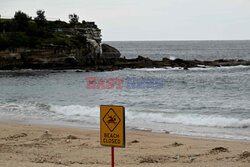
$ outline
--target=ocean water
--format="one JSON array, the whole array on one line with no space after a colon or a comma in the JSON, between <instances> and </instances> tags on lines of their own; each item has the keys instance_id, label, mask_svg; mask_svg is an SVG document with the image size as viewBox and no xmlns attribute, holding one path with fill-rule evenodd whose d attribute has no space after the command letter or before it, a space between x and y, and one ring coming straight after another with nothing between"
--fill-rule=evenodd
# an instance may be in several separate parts
<instances>
[{"instance_id":1,"label":"ocean water","mask_svg":"<svg viewBox=\"0 0 250 167\"><path fill-rule=\"evenodd\" d=\"M100 105L121 105L125 106L126 112L126 128L132 130L146 130L161 133L168 131L172 134L177 135L242 140L246 140L250 141L250 66L235 66L237 67L195 68L185 70L178 68L125 69L116 71L104 72L75 72L75 70L60 71L40 70L0 71L0 121L11 121L24 123L47 124L98 129L99 125ZM212 45L216 47L218 42L218 56L212 54L214 58L210 57L204 44L197 42L183 42L178 46L178 42L165 42L167 44L164 50L168 50L167 46L174 45L176 50L174 55L169 55L165 52L157 57L158 43L162 47L164 42L112 42L110 44L117 47L127 58L131 58L137 54L160 60L161 56L175 58L185 58L176 53L186 52L186 59L202 59L207 60L225 58L246 59L250 59L249 53L249 41L221 41L209 42L208 47ZM123 89L87 89L86 77L95 77L105 81L110 78L117 79L124 79ZM133 77L137 79L157 79L163 83L159 90L154 88L136 89L128 89L126 77ZM235 57L226 50L232 47L233 44L239 48ZM202 44L204 52L194 46ZM190 45L193 49L193 53L201 52L199 55L191 54ZM147 48L140 50L137 48ZM189 43L195 43L193 46Z\"/></svg>"},{"instance_id":2,"label":"ocean water","mask_svg":"<svg viewBox=\"0 0 250 167\"><path fill-rule=\"evenodd\" d=\"M165 57L172 58L179 58L189 60L197 59L198 60L205 60L228 59L241 59L250 60L250 40L246 41L133 41L120 41L109 42L111 41L103 42L115 47L127 58L135 58L139 55L150 58L156 60L160 60Z\"/></svg>"}]
</instances>

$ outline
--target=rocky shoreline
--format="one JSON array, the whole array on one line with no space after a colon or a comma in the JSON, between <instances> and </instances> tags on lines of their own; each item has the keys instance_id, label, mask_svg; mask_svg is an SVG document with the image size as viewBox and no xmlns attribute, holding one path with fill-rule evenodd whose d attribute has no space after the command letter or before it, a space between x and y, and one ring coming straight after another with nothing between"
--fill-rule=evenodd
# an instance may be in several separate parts
<instances>
[{"instance_id":1,"label":"rocky shoreline","mask_svg":"<svg viewBox=\"0 0 250 167\"><path fill-rule=\"evenodd\" d=\"M72 50L67 52L64 50L58 50L56 55L54 49L41 49L29 51L12 53L0 52L0 70L7 70L30 69L51 69L55 70L74 69L79 69L87 71L110 71L122 69L127 68L155 68L180 67L186 70L190 68L197 67L211 67L234 66L242 65L246 66L250 65L250 61L246 60L222 59L211 61L189 60L178 59L172 60L168 58L164 58L161 60L152 60L148 58L140 56L134 59L130 59L122 58L120 52L116 49L106 44L102 44L102 54L92 57L91 56L84 59L80 59L73 55L77 54L78 50Z\"/></svg>"},{"instance_id":2,"label":"rocky shoreline","mask_svg":"<svg viewBox=\"0 0 250 167\"><path fill-rule=\"evenodd\" d=\"M135 59L122 59L122 58L110 60L109 61L103 60L96 60L98 65L93 67L90 66L82 69L89 71L110 71L122 69L127 68L135 69L136 68L166 68L171 67L169 68L179 67L185 69L183 70L188 70L189 68L200 67L206 68L207 67L215 67L232 66L236 66L241 65L248 66L250 65L250 61L244 60L225 59L221 59L212 61L189 60L178 59L172 60L168 58L162 58L164 59L158 61L154 60L152 60L149 58L139 56Z\"/></svg>"},{"instance_id":3,"label":"rocky shoreline","mask_svg":"<svg viewBox=\"0 0 250 167\"><path fill-rule=\"evenodd\" d=\"M106 44L101 44L102 38L101 31L95 23L83 21L80 23L70 24L59 20L55 21L50 21L44 20L44 25L37 24L36 20L32 20L25 14L20 11L15 14L14 19L0 19L0 70L36 69L51 69L55 70L74 69L79 69L87 71L109 71L127 68L156 68L177 67L181 67L186 70L190 68L202 66L207 67L233 66L242 65L250 65L250 60L243 60L223 59L211 61L189 60L178 59L172 60L168 58L164 58L161 60L152 60L146 57L140 56L134 59L127 59L115 48ZM23 23L23 21L18 20L18 15L25 15L29 21L26 22L27 26L23 28L22 26L16 27L17 23ZM34 29L29 29L32 25ZM31 33L30 30L36 31ZM37 33L36 30L40 30Z\"/></svg>"}]
</instances>

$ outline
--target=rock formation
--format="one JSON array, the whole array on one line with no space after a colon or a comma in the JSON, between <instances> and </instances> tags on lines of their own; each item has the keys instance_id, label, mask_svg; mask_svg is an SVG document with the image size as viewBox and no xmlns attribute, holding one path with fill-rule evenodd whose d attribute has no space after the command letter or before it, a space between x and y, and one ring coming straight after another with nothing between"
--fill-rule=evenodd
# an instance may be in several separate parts
<instances>
[{"instance_id":1,"label":"rock formation","mask_svg":"<svg viewBox=\"0 0 250 167\"><path fill-rule=\"evenodd\" d=\"M70 40L76 43L75 46L68 46L57 44L51 43L42 45L37 48L17 47L19 48L0 50L0 69L18 69L25 68L40 69L44 68L53 69L65 69L84 68L88 63L92 63L93 60L100 57L101 30L92 22L85 22L84 27L80 28L54 28L51 30L53 34L56 34L56 37L59 37L64 40Z\"/></svg>"},{"instance_id":2,"label":"rock formation","mask_svg":"<svg viewBox=\"0 0 250 167\"><path fill-rule=\"evenodd\" d=\"M106 44L102 44L101 46L102 50L101 58L110 59L115 59L120 58L121 55L119 51L115 48L111 46Z\"/></svg>"},{"instance_id":3,"label":"rock formation","mask_svg":"<svg viewBox=\"0 0 250 167\"><path fill-rule=\"evenodd\" d=\"M175 67L182 67L185 69L201 66L227 66L246 65L250 65L250 61L240 60L224 60L224 59L212 61L186 60L179 59L171 60L167 58L164 58L160 61L151 60L151 59L140 56L135 59L129 59L121 58L121 53L113 47L106 44L101 44L101 31L94 22L84 22L77 26L73 27L64 22L58 21L53 22L47 22L51 25L56 25L56 28L48 29L44 32L49 37L41 37L38 35L29 36L29 32L18 32L21 38L20 39L30 38L31 39L36 38L40 41L38 46L31 47L33 44L24 45L13 37L10 36L9 39L13 40L14 44L18 43L18 47L10 45L4 49L0 50L0 70L13 69L83 69L87 71L93 70L94 71L100 71L115 70L125 68L130 68ZM5 31L0 35L0 43L7 44L3 42ZM8 32L8 34L16 35L16 32ZM64 27L57 27L64 24Z\"/></svg>"}]
</instances>

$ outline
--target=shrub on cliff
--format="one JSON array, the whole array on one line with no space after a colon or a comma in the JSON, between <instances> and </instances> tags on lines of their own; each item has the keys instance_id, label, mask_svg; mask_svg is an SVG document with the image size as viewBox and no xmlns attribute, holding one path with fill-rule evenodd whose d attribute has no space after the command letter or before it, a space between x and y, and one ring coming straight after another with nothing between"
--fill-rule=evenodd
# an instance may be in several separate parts
<instances>
[{"instance_id":1,"label":"shrub on cliff","mask_svg":"<svg viewBox=\"0 0 250 167\"><path fill-rule=\"evenodd\" d=\"M55 20L57 21L48 21L47 24L47 28L50 30L54 28L71 28L71 25L66 22L59 20Z\"/></svg>"},{"instance_id":2,"label":"shrub on cliff","mask_svg":"<svg viewBox=\"0 0 250 167\"><path fill-rule=\"evenodd\" d=\"M79 16L74 13L69 15L69 20L70 18L69 23L72 25L77 25L79 22Z\"/></svg>"},{"instance_id":3,"label":"shrub on cliff","mask_svg":"<svg viewBox=\"0 0 250 167\"><path fill-rule=\"evenodd\" d=\"M12 50L13 49L20 47L28 47L29 45L29 37L24 34L26 33L16 32L18 33L13 33L1 34L0 37L0 43L1 49L5 49L8 48Z\"/></svg>"},{"instance_id":4,"label":"shrub on cliff","mask_svg":"<svg viewBox=\"0 0 250 167\"><path fill-rule=\"evenodd\" d=\"M45 15L45 11L41 10L39 10L36 12L37 16L37 17L34 18L34 20L37 25L42 27L46 25L47 21Z\"/></svg>"},{"instance_id":5,"label":"shrub on cliff","mask_svg":"<svg viewBox=\"0 0 250 167\"><path fill-rule=\"evenodd\" d=\"M66 22L60 20L52 21L47 21L45 15L45 11L41 10L37 10L37 16L33 19L25 13L19 10L15 14L13 19L0 19L0 50L8 49L12 50L19 47L40 48L49 47L53 47L80 48L85 47L87 43L86 38L83 34L84 34L84 30L79 31L73 28L89 28L87 27L94 28L92 27L97 28L94 22L86 22L80 23L78 22L79 18L75 13L69 15L70 20L70 24Z\"/></svg>"},{"instance_id":6,"label":"shrub on cliff","mask_svg":"<svg viewBox=\"0 0 250 167\"><path fill-rule=\"evenodd\" d=\"M0 36L0 50L6 49L8 46L6 39L1 35Z\"/></svg>"},{"instance_id":7,"label":"shrub on cliff","mask_svg":"<svg viewBox=\"0 0 250 167\"><path fill-rule=\"evenodd\" d=\"M0 19L0 33L9 32L14 32L16 28L15 27L13 20L9 19Z\"/></svg>"},{"instance_id":8,"label":"shrub on cliff","mask_svg":"<svg viewBox=\"0 0 250 167\"><path fill-rule=\"evenodd\" d=\"M15 12L14 18L13 20L16 26L16 31L24 31L27 26L28 26L29 22L31 19L31 17L30 17L26 14L19 10L18 12Z\"/></svg>"}]
</instances>

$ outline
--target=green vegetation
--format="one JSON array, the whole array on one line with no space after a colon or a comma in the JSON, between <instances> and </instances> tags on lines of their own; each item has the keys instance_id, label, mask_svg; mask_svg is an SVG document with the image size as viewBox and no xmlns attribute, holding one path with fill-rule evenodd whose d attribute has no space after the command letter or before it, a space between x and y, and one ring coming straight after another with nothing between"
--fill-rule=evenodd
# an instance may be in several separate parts
<instances>
[{"instance_id":1,"label":"green vegetation","mask_svg":"<svg viewBox=\"0 0 250 167\"><path fill-rule=\"evenodd\" d=\"M37 12L37 16L33 19L29 16L21 11L16 11L13 19L0 19L0 50L10 49L14 49L19 47L30 48L41 48L45 46L59 46L71 48L78 47L86 42L85 37L76 33L74 34L73 28L82 28L86 27L86 22L79 23L79 17L74 13L69 15L69 23L62 21L58 20L54 21L48 21L45 16L45 11L39 10Z\"/></svg>"},{"instance_id":2,"label":"green vegetation","mask_svg":"<svg viewBox=\"0 0 250 167\"><path fill-rule=\"evenodd\" d=\"M39 10L37 12L37 17L34 18L35 23L39 26L41 27L46 26L47 21L45 15L45 11Z\"/></svg>"},{"instance_id":3,"label":"green vegetation","mask_svg":"<svg viewBox=\"0 0 250 167\"><path fill-rule=\"evenodd\" d=\"M69 17L70 21L69 21L71 25L77 25L79 22L79 17L74 13L72 14L70 14Z\"/></svg>"}]
</instances>

